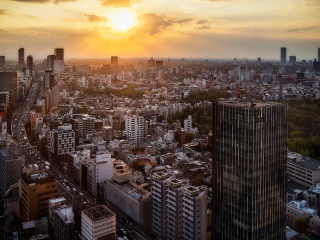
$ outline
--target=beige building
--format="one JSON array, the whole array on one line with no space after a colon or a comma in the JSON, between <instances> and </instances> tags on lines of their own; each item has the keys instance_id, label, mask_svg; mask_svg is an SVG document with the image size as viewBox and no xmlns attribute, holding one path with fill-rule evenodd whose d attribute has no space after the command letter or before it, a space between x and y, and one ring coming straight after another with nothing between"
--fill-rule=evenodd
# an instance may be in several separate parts
<instances>
[{"instance_id":1,"label":"beige building","mask_svg":"<svg viewBox=\"0 0 320 240\"><path fill-rule=\"evenodd\" d=\"M33 220L37 220L44 216L48 216L48 209L49 199L56 198L58 197L58 185L56 181L53 176L48 175L48 173L42 172L38 174L26 175L28 174L23 173L20 179L20 198L21 208L20 213L21 211L20 218L22 222L24 222Z\"/></svg>"}]
</instances>

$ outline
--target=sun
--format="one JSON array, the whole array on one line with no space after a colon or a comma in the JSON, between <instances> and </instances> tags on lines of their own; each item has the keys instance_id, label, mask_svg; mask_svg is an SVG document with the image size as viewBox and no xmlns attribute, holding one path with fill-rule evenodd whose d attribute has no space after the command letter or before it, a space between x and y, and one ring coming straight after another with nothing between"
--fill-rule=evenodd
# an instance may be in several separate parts
<instances>
[{"instance_id":1,"label":"sun","mask_svg":"<svg viewBox=\"0 0 320 240\"><path fill-rule=\"evenodd\" d=\"M135 26L137 24L136 15L135 13L132 13L124 11L119 11L121 12L116 12L110 15L109 18L113 27L113 29L117 31L124 32Z\"/></svg>"}]
</instances>

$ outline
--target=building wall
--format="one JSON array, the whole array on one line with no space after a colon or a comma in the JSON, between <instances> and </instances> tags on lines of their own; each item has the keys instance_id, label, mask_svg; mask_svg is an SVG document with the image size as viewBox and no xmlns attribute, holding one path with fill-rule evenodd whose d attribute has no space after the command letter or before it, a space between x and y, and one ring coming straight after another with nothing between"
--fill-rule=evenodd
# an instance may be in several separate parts
<instances>
[{"instance_id":1,"label":"building wall","mask_svg":"<svg viewBox=\"0 0 320 240\"><path fill-rule=\"evenodd\" d=\"M287 106L276 103L252 103L231 101L214 103L213 118L213 139L215 139L212 159L216 159L213 165L213 196L212 200L213 212L213 235L217 239L285 239L286 219L285 211L286 189L287 130Z\"/></svg>"},{"instance_id":2,"label":"building wall","mask_svg":"<svg viewBox=\"0 0 320 240\"><path fill-rule=\"evenodd\" d=\"M47 178L47 181L41 180L43 181L33 181L29 183L27 177L24 173L20 179L20 190L21 214L21 221L25 222L26 221L36 220L40 219L40 217L48 215L48 203L49 199L56 198L58 197L58 185L54 178L52 177Z\"/></svg>"}]
</instances>

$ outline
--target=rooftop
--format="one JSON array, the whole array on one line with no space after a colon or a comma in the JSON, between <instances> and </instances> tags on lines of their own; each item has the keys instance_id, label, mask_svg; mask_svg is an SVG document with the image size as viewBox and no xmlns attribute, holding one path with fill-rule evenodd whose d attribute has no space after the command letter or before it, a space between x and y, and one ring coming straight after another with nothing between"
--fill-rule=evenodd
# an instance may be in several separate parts
<instances>
[{"instance_id":1,"label":"rooftop","mask_svg":"<svg viewBox=\"0 0 320 240\"><path fill-rule=\"evenodd\" d=\"M319 170L320 164L320 162L316 160L312 159L307 159L309 160L305 160L298 162L291 162L291 164L298 165L305 168L310 170L315 171Z\"/></svg>"},{"instance_id":2,"label":"rooftop","mask_svg":"<svg viewBox=\"0 0 320 240\"><path fill-rule=\"evenodd\" d=\"M94 207L83 210L81 214L83 214L87 216L91 221L95 222L108 218L115 217L116 215L110 210L105 206L104 205L101 205Z\"/></svg>"},{"instance_id":3,"label":"rooftop","mask_svg":"<svg viewBox=\"0 0 320 240\"><path fill-rule=\"evenodd\" d=\"M220 101L219 104L221 104L230 106L247 107L251 107L251 102L249 100L233 101L226 100L224 101ZM253 107L262 107L271 106L280 105L279 103L271 102L263 102L254 100L250 100L256 105Z\"/></svg>"},{"instance_id":4,"label":"rooftop","mask_svg":"<svg viewBox=\"0 0 320 240\"><path fill-rule=\"evenodd\" d=\"M60 209L56 209L55 211L61 219L63 219L66 224L74 222L73 208L70 205L69 207L65 207Z\"/></svg>"},{"instance_id":5,"label":"rooftop","mask_svg":"<svg viewBox=\"0 0 320 240\"><path fill-rule=\"evenodd\" d=\"M117 187L130 196L134 199L137 199L150 196L151 193L146 190L142 188L140 188L133 183L119 183L115 181L111 181L111 184L115 185Z\"/></svg>"}]
</instances>

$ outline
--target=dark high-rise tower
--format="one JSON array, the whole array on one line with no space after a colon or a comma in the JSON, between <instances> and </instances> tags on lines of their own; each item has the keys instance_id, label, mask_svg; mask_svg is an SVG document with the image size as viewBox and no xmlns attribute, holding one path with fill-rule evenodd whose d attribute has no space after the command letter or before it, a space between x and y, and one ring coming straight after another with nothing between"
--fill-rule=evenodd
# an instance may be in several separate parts
<instances>
[{"instance_id":1,"label":"dark high-rise tower","mask_svg":"<svg viewBox=\"0 0 320 240\"><path fill-rule=\"evenodd\" d=\"M281 47L281 63L284 64L286 63L286 50L288 50L284 47Z\"/></svg>"},{"instance_id":2,"label":"dark high-rise tower","mask_svg":"<svg viewBox=\"0 0 320 240\"><path fill-rule=\"evenodd\" d=\"M54 51L54 55L56 56L56 60L64 60L64 48L55 48Z\"/></svg>"},{"instance_id":3,"label":"dark high-rise tower","mask_svg":"<svg viewBox=\"0 0 320 240\"><path fill-rule=\"evenodd\" d=\"M30 55L28 56L27 57L27 69L30 69L31 74L33 70L33 57L34 56Z\"/></svg>"},{"instance_id":4,"label":"dark high-rise tower","mask_svg":"<svg viewBox=\"0 0 320 240\"><path fill-rule=\"evenodd\" d=\"M320 48L318 48L318 60L320 63Z\"/></svg>"},{"instance_id":5,"label":"dark high-rise tower","mask_svg":"<svg viewBox=\"0 0 320 240\"><path fill-rule=\"evenodd\" d=\"M118 66L118 57L116 56L111 56L111 65Z\"/></svg>"},{"instance_id":6,"label":"dark high-rise tower","mask_svg":"<svg viewBox=\"0 0 320 240\"><path fill-rule=\"evenodd\" d=\"M25 67L24 56L24 48L20 48L18 51L18 66L22 68L23 67Z\"/></svg>"},{"instance_id":7,"label":"dark high-rise tower","mask_svg":"<svg viewBox=\"0 0 320 240\"><path fill-rule=\"evenodd\" d=\"M56 56L54 55L48 55L47 58L47 69L49 69L53 70L54 68L54 60L56 60Z\"/></svg>"},{"instance_id":8,"label":"dark high-rise tower","mask_svg":"<svg viewBox=\"0 0 320 240\"><path fill-rule=\"evenodd\" d=\"M286 231L286 170L287 126L287 106L279 103L257 103L228 101L214 103L213 110L213 137L214 141L213 154L213 196L212 200L213 212L213 239L220 240L243 240L247 239L254 240L284 240Z\"/></svg>"},{"instance_id":9,"label":"dark high-rise tower","mask_svg":"<svg viewBox=\"0 0 320 240\"><path fill-rule=\"evenodd\" d=\"M0 70L3 70L5 63L5 56L0 56Z\"/></svg>"}]
</instances>

